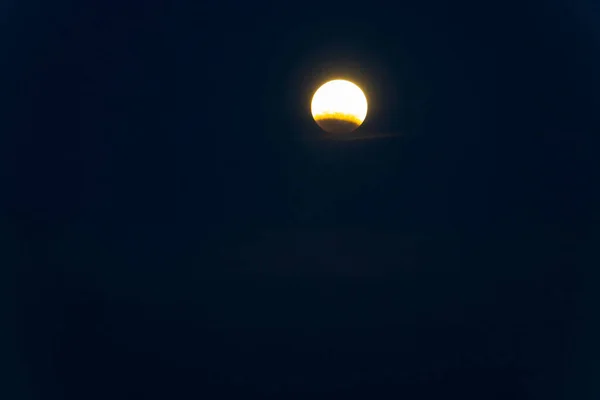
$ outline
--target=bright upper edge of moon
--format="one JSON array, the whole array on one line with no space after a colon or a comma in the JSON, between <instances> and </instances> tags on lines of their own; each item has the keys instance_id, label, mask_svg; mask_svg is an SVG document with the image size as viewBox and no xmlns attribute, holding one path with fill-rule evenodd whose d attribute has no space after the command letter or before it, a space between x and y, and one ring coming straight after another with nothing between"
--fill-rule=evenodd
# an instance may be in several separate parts
<instances>
[{"instance_id":1,"label":"bright upper edge of moon","mask_svg":"<svg viewBox=\"0 0 600 400\"><path fill-rule=\"evenodd\" d=\"M335 79L324 84L314 93L311 104L311 113L316 122L326 131L330 131L328 121L347 123L348 127L342 131L350 131L355 129L362 124L366 117L368 108L367 100L362 90L355 84L349 81L340 79Z\"/></svg>"}]
</instances>

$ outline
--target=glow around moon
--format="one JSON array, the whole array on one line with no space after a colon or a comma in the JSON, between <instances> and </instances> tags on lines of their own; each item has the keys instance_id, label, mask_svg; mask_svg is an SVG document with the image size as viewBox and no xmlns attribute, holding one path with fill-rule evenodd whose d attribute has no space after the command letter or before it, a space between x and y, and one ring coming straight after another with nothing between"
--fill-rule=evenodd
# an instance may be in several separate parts
<instances>
[{"instance_id":1,"label":"glow around moon","mask_svg":"<svg viewBox=\"0 0 600 400\"><path fill-rule=\"evenodd\" d=\"M311 106L311 112L316 123L325 131L333 133L347 133L352 131L359 127L366 117L368 108L367 104L367 100L361 89L353 83L345 80L332 80L321 86L315 93L312 99Z\"/></svg>"}]
</instances>

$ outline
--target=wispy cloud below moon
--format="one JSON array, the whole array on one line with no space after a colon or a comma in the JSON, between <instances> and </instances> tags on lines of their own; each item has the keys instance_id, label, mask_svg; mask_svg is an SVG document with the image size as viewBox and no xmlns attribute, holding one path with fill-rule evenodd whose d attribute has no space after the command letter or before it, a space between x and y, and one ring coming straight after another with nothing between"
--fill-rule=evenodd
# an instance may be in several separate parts
<instances>
[{"instance_id":1,"label":"wispy cloud below moon","mask_svg":"<svg viewBox=\"0 0 600 400\"><path fill-rule=\"evenodd\" d=\"M340 134L322 133L319 135L310 135L303 138L307 141L321 141L325 142L350 141L381 140L386 139L397 139L406 136L400 133L379 133L357 132L351 132L349 133Z\"/></svg>"}]
</instances>

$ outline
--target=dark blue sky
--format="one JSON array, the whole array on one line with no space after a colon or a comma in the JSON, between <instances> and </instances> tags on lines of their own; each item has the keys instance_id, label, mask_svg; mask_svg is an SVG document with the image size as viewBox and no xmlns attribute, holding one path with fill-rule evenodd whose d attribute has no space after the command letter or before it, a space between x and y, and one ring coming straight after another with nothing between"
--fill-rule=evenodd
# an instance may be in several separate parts
<instances>
[{"instance_id":1,"label":"dark blue sky","mask_svg":"<svg viewBox=\"0 0 600 400\"><path fill-rule=\"evenodd\" d=\"M5 245L9 330L5 340L16 399L127 398L239 398L364 397L524 399L596 398L597 351L594 311L598 236L597 137L600 126L600 36L594 24L598 11L591 2L525 0L498 3L426 1L318 3L256 2L149 2L13 2L2 18L4 123L0 154L4 175L2 240ZM322 140L309 111L310 98L321 82L342 76L362 86L369 99L369 115L360 130L365 134L391 134L395 137L347 142Z\"/></svg>"}]
</instances>

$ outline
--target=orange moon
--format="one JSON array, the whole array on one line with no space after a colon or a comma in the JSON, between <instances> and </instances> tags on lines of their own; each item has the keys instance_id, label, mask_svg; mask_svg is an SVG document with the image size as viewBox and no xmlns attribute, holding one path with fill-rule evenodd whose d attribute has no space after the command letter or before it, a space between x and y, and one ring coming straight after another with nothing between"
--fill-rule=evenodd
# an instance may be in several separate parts
<instances>
[{"instance_id":1,"label":"orange moon","mask_svg":"<svg viewBox=\"0 0 600 400\"><path fill-rule=\"evenodd\" d=\"M311 104L311 112L315 121L324 131L332 133L348 133L353 131L361 125L366 117L368 107L366 97L360 88L353 83L346 80L333 80L324 84L317 90L313 96Z\"/></svg>"}]
</instances>

